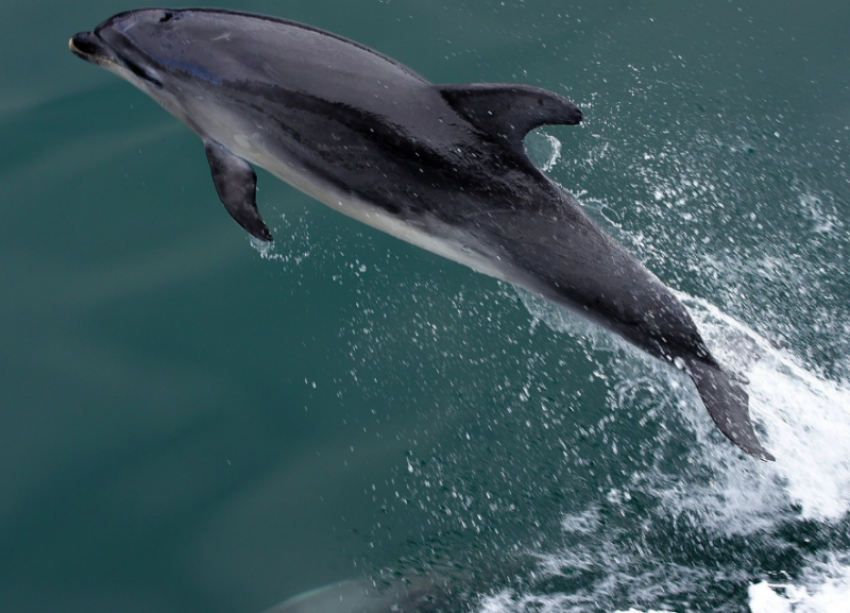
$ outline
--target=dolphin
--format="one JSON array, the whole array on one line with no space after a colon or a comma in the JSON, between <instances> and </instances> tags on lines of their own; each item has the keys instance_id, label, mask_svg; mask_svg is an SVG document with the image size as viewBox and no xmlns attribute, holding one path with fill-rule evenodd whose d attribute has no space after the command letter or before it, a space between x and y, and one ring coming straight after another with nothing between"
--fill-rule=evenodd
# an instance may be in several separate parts
<instances>
[{"instance_id":1,"label":"dolphin","mask_svg":"<svg viewBox=\"0 0 850 613\"><path fill-rule=\"evenodd\" d=\"M687 372L718 429L744 451L763 460L775 459L759 442L749 416L748 396L737 379L724 370L707 347L686 309L668 288L589 218L572 195L544 175L529 159L522 140L530 130L545 124L577 125L582 121L582 110L561 95L540 88L516 84L434 84L405 65L363 45L320 29L282 19L224 10L159 8L128 11L109 18L91 32L78 33L68 42L71 52L128 80L185 123L202 139L218 195L231 216L257 240L273 240L256 207L256 175L251 165L262 167L328 206L408 242L538 294L605 327L655 357Z\"/></svg>"},{"instance_id":2,"label":"dolphin","mask_svg":"<svg viewBox=\"0 0 850 613\"><path fill-rule=\"evenodd\" d=\"M439 613L443 611L458 611L469 607L462 607L464 592L455 589L451 589L447 583L434 577L415 577L406 581L393 580L379 586L370 581L362 580L345 580L301 593L263 612L266 613Z\"/></svg>"}]
</instances>

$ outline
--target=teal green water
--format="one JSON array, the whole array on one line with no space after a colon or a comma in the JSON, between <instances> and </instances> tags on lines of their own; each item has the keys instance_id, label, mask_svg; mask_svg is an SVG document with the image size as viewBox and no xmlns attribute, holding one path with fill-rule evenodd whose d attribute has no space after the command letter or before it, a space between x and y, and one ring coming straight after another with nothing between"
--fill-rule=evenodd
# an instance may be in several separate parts
<instances>
[{"instance_id":1,"label":"teal green water","mask_svg":"<svg viewBox=\"0 0 850 613\"><path fill-rule=\"evenodd\" d=\"M831 580L850 598L850 293L848 221L850 214L850 4L838 1L580 3L548 0L232 2L225 6L299 20L348 36L399 59L436 82L517 81L554 89L582 105L587 121L578 128L547 128L527 142L541 164L554 154L548 134L563 145L550 174L581 199L592 215L665 281L680 290L720 355L749 378L754 417L778 463L764 466L744 457L714 430L691 387L676 374L510 287L357 224L260 172L258 202L277 239L274 253L259 253L218 202L199 140L131 85L70 55L66 40L130 5L105 0L73 3L6 0L0 10L0 180L3 190L0 284L0 611L158 611L257 612L300 592L349 577L439 576L465 594L457 609L494 611L748 611L748 586L765 581L803 586L813 595Z\"/></svg>"}]
</instances>

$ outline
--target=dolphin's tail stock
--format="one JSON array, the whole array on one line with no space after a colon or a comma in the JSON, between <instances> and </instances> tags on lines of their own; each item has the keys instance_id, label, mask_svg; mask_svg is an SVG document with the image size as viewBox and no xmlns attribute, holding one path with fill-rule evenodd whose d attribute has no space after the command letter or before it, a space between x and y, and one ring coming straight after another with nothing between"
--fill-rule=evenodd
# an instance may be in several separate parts
<instances>
[{"instance_id":1,"label":"dolphin's tail stock","mask_svg":"<svg viewBox=\"0 0 850 613\"><path fill-rule=\"evenodd\" d=\"M748 396L739 383L716 367L698 359L686 360L687 371L695 384L705 407L719 429L734 443L749 454L764 461L772 461L776 458L760 444L750 419L748 404Z\"/></svg>"}]
</instances>

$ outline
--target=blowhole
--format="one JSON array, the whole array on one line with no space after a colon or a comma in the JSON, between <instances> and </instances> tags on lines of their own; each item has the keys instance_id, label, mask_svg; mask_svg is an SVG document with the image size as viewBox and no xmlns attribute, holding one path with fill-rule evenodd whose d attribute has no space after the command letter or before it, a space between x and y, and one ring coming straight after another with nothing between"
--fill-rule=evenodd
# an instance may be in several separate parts
<instances>
[{"instance_id":1,"label":"blowhole","mask_svg":"<svg viewBox=\"0 0 850 613\"><path fill-rule=\"evenodd\" d=\"M164 23L170 21L174 16L172 12L165 12L163 16L161 17L159 21L160 23Z\"/></svg>"}]
</instances>

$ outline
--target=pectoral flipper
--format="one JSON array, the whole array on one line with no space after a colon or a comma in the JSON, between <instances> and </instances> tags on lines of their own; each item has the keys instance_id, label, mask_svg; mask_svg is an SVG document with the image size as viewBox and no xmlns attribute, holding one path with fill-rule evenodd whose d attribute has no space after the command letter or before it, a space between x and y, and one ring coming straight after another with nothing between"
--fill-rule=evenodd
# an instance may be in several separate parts
<instances>
[{"instance_id":1,"label":"pectoral flipper","mask_svg":"<svg viewBox=\"0 0 850 613\"><path fill-rule=\"evenodd\" d=\"M205 149L216 189L223 204L235 221L256 238L266 241L273 241L273 236L260 216L256 204L256 175L249 163L235 155L217 141L205 141Z\"/></svg>"}]
</instances>

